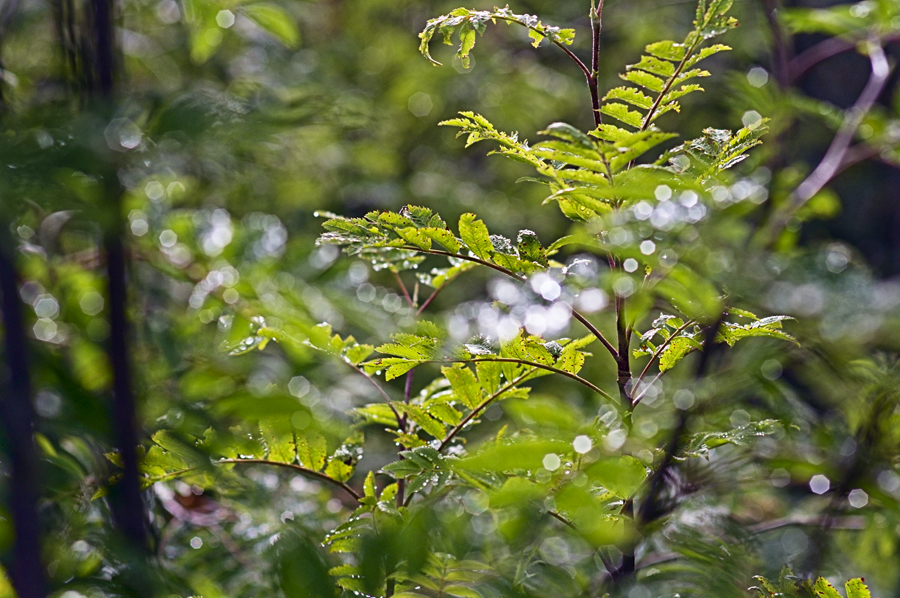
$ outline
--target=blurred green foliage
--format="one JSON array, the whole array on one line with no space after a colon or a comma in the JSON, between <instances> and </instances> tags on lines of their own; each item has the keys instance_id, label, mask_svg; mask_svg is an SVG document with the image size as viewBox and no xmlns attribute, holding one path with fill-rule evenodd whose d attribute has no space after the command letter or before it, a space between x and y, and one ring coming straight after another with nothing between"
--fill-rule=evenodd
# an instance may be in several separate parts
<instances>
[{"instance_id":1,"label":"blurred green foliage","mask_svg":"<svg viewBox=\"0 0 900 598\"><path fill-rule=\"evenodd\" d=\"M7 0L0 9L2 118L0 218L13 239L27 329L40 483L43 567L55 596L462 596L744 596L758 574L775 577L786 563L801 575L867 579L875 594L897 593L900 484L897 431L900 291L889 260L866 264L873 251L829 236L879 229L877 218L852 218L872 163L896 164L900 104L888 78L871 103L854 107L883 47L896 50L897 1L876 0L818 10L801 5L778 11L774 30L768 19L774 2L710 2L742 23L717 19L695 29L692 4L607 0L596 75L605 125L597 130L584 72L561 50L564 45L592 70L589 3L529 0L485 14L444 2L337 0L260 2L133 0L117 3L117 91L114 104L98 105L89 94L93 3L63 0L31 4ZM142 480L151 538L147 555L128 547L112 524L110 487L122 466L111 421L110 310L102 237L115 229L120 208L129 265L130 356L140 416ZM679 44L725 32L731 50L704 55L705 92L665 97L656 86L682 58ZM835 172L807 197L801 192L848 125L854 124ZM8 506L0 516L0 563L16 558ZM593 332L602 332L630 362L630 386ZM437 69L419 54L419 32L429 27ZM9 440L3 439L0 473L9 481ZM513 160L482 156L480 139ZM620 349L618 322L636 333ZM861 61L848 68L829 60L850 55ZM490 25L492 15L531 27ZM0 576L0 596L13 596L12 586Z\"/></svg>"}]
</instances>

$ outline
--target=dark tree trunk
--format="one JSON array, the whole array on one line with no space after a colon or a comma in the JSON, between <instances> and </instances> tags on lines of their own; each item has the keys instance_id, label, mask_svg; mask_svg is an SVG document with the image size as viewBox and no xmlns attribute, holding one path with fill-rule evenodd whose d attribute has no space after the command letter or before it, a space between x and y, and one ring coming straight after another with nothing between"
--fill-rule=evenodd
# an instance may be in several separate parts
<instances>
[{"instance_id":1,"label":"dark tree trunk","mask_svg":"<svg viewBox=\"0 0 900 598\"><path fill-rule=\"evenodd\" d=\"M110 217L106 224L103 243L106 256L106 270L108 282L109 316L110 333L107 349L113 376L113 401L111 417L115 436L114 442L123 464L122 475L112 488L110 496L113 515L117 528L139 555L148 551L147 512L141 496L139 464L137 449L140 439L136 400L133 389L130 356L127 285L127 260L123 241L124 227L121 211L122 188L117 179L118 174L115 163L106 171L106 202ZM109 114L114 104L116 61L114 30L114 0L90 0L93 69L92 88L96 107Z\"/></svg>"},{"instance_id":2,"label":"dark tree trunk","mask_svg":"<svg viewBox=\"0 0 900 598\"><path fill-rule=\"evenodd\" d=\"M33 436L35 417L31 396L30 377L28 367L28 350L23 311L18 291L18 279L14 263L15 253L12 240L4 222L0 235L0 292L2 296L5 359L2 375L3 390L0 396L0 423L2 427L4 450L9 460L9 506L14 532L13 552L8 567L12 583L19 598L41 598L45 596L47 585L41 559L41 539L38 506L40 479L38 460Z\"/></svg>"}]
</instances>

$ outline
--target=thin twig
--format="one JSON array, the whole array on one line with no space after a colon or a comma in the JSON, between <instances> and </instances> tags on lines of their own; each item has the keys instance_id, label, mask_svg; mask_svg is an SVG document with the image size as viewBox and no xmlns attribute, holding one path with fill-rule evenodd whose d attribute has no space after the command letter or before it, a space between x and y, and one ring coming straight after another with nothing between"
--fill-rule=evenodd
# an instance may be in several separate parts
<instances>
[{"instance_id":1,"label":"thin twig","mask_svg":"<svg viewBox=\"0 0 900 598\"><path fill-rule=\"evenodd\" d=\"M585 316L574 310L573 309L572 316L588 329L603 345L612 356L614 359L618 359L618 353L615 348L603 335Z\"/></svg>"},{"instance_id":2,"label":"thin twig","mask_svg":"<svg viewBox=\"0 0 900 598\"><path fill-rule=\"evenodd\" d=\"M592 32L592 48L591 73L588 77L588 84L591 96L592 104L592 108L595 124L598 126L602 124L602 116L600 110L599 79L599 52L602 23L602 13L604 0L600 0L599 4L596 9L592 6L590 15Z\"/></svg>"},{"instance_id":3,"label":"thin twig","mask_svg":"<svg viewBox=\"0 0 900 598\"><path fill-rule=\"evenodd\" d=\"M805 50L790 61L787 68L788 81L795 82L815 66L828 59L848 51L856 49L862 39L858 39L838 37L832 37ZM893 34L881 38L880 42L882 46L895 42L900 41L900 34Z\"/></svg>"},{"instance_id":4,"label":"thin twig","mask_svg":"<svg viewBox=\"0 0 900 598\"><path fill-rule=\"evenodd\" d=\"M516 385L522 382L527 376L532 374L533 371L522 374L513 380L488 397L477 406L452 429L442 441L438 449L441 453L459 432L474 418L500 396L511 389Z\"/></svg>"},{"instance_id":5,"label":"thin twig","mask_svg":"<svg viewBox=\"0 0 900 598\"><path fill-rule=\"evenodd\" d=\"M373 377L363 370L359 368L346 359L340 360L369 381L374 386L381 396L385 399L386 403L394 414L399 426L401 422L401 417L399 413L393 405L393 402L391 398L381 386Z\"/></svg>"},{"instance_id":6,"label":"thin twig","mask_svg":"<svg viewBox=\"0 0 900 598\"><path fill-rule=\"evenodd\" d=\"M555 45L565 52L578 66L582 71L586 77L590 78L590 72L587 67L566 45L554 40L549 40ZM525 24L513 18L499 15L493 15L493 18L525 26L528 29L534 31L543 37L544 34L536 28Z\"/></svg>"},{"instance_id":7,"label":"thin twig","mask_svg":"<svg viewBox=\"0 0 900 598\"><path fill-rule=\"evenodd\" d=\"M296 464L275 461L264 459L252 458L254 459L222 459L215 462L217 464L259 464L286 467L295 470L302 474L334 485L342 489L358 501L363 497L358 492L348 485L324 474L304 467Z\"/></svg>"},{"instance_id":8,"label":"thin twig","mask_svg":"<svg viewBox=\"0 0 900 598\"><path fill-rule=\"evenodd\" d=\"M404 246L397 249L421 252L433 255L438 255L455 258L480 264L502 273L521 282L527 282L527 277L518 274L506 268L474 256L452 253L447 251L428 249L428 250L413 246ZM614 347L595 326L588 321L586 317L573 309L572 316L581 323L593 334L597 337L614 358L618 358L618 355Z\"/></svg>"},{"instance_id":9,"label":"thin twig","mask_svg":"<svg viewBox=\"0 0 900 598\"><path fill-rule=\"evenodd\" d=\"M424 361L427 363L482 363L486 362L503 363L514 363L529 366L559 374L574 380L611 401L615 401L613 397L589 381L573 373L547 365L529 361L511 358L495 358L491 359L460 359L430 360Z\"/></svg>"},{"instance_id":10,"label":"thin twig","mask_svg":"<svg viewBox=\"0 0 900 598\"><path fill-rule=\"evenodd\" d=\"M402 280L399 273L395 270L393 273L398 284L410 308L415 309L415 304L408 291L406 286Z\"/></svg>"},{"instance_id":11,"label":"thin twig","mask_svg":"<svg viewBox=\"0 0 900 598\"><path fill-rule=\"evenodd\" d=\"M775 241L778 235L787 223L802 207L834 178L839 171L857 130L865 116L870 111L886 85L890 72L890 67L881 44L871 40L868 45L872 73L865 87L855 103L846 111L844 120L821 161L811 174L795 189L787 199L786 206L777 212L764 231L761 239L764 245L769 245Z\"/></svg>"},{"instance_id":12,"label":"thin twig","mask_svg":"<svg viewBox=\"0 0 900 598\"><path fill-rule=\"evenodd\" d=\"M577 531L576 526L566 518L557 512L552 510L548 510L547 513L554 518L558 520L568 527L572 529Z\"/></svg>"},{"instance_id":13,"label":"thin twig","mask_svg":"<svg viewBox=\"0 0 900 598\"><path fill-rule=\"evenodd\" d=\"M634 388L638 388L652 364L672 342L675 338L691 325L695 323L693 319L689 319L658 347L634 383Z\"/></svg>"},{"instance_id":14,"label":"thin twig","mask_svg":"<svg viewBox=\"0 0 900 598\"><path fill-rule=\"evenodd\" d=\"M430 305L437 296L446 285L446 283L435 289L427 299L423 303L419 308L416 313L417 316L422 314L426 308Z\"/></svg>"},{"instance_id":15,"label":"thin twig","mask_svg":"<svg viewBox=\"0 0 900 598\"><path fill-rule=\"evenodd\" d=\"M635 407L639 404L646 395L649 390L662 376L665 372L665 370L658 372L651 382L647 385L645 390L632 400L632 406ZM637 387L637 385L634 386Z\"/></svg>"},{"instance_id":16,"label":"thin twig","mask_svg":"<svg viewBox=\"0 0 900 598\"><path fill-rule=\"evenodd\" d=\"M772 66L776 81L782 90L786 89L789 83L789 79L788 54L789 48L785 38L784 32L777 18L778 4L778 0L765 0L765 11L770 30L772 34L773 48Z\"/></svg>"}]
</instances>

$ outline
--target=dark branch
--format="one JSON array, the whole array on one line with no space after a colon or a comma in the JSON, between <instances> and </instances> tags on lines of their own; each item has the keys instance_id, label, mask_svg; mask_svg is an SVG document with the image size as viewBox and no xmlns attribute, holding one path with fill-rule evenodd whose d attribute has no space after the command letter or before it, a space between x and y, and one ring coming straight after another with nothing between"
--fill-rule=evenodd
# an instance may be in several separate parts
<instances>
[{"instance_id":1,"label":"dark branch","mask_svg":"<svg viewBox=\"0 0 900 598\"><path fill-rule=\"evenodd\" d=\"M289 468L309 477L328 483L338 487L342 489L358 501L363 497L360 494L347 484L334 479L320 472L315 471L296 464L287 463L262 459L222 459L215 462L218 464L259 464L283 467Z\"/></svg>"}]
</instances>

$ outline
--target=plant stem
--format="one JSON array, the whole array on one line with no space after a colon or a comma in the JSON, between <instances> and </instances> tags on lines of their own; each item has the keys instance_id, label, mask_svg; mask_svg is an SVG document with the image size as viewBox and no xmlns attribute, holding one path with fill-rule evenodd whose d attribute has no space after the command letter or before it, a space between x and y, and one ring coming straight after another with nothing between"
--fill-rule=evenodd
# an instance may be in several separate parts
<instances>
[{"instance_id":1,"label":"plant stem","mask_svg":"<svg viewBox=\"0 0 900 598\"><path fill-rule=\"evenodd\" d=\"M579 67L588 79L590 78L590 72L587 67L566 45L554 40L549 40L555 45L561 49ZM494 18L525 26L526 28L534 31L537 33L541 33L537 28L526 25L523 23L512 18L496 15Z\"/></svg>"},{"instance_id":2,"label":"plant stem","mask_svg":"<svg viewBox=\"0 0 900 598\"><path fill-rule=\"evenodd\" d=\"M215 462L218 464L259 464L276 466L289 468L309 477L334 485L342 489L358 501L363 497L358 492L348 485L324 474L296 464L274 461L266 459L255 459L221 459Z\"/></svg>"},{"instance_id":3,"label":"plant stem","mask_svg":"<svg viewBox=\"0 0 900 598\"><path fill-rule=\"evenodd\" d=\"M529 375L534 371L522 374L485 399L482 403L477 406L457 425L452 429L442 441L438 449L440 453L447 447L452 440L466 425L500 396L524 380Z\"/></svg>"},{"instance_id":4,"label":"plant stem","mask_svg":"<svg viewBox=\"0 0 900 598\"><path fill-rule=\"evenodd\" d=\"M595 123L598 127L602 122L602 116L600 112L599 77L599 64L600 40L602 25L602 13L604 0L600 0L599 4L596 8L592 5L590 16L592 32L592 49L591 72L588 78L588 84L590 91L592 103L592 109Z\"/></svg>"},{"instance_id":5,"label":"plant stem","mask_svg":"<svg viewBox=\"0 0 900 598\"><path fill-rule=\"evenodd\" d=\"M630 332L627 325L625 309L625 298L616 294L615 303L617 340L618 344L616 360L617 366L617 384L619 391L619 397L621 405L625 413L623 420L627 427L630 428L631 420L631 413L634 407L629 392L629 384L632 379L630 360ZM611 270L614 272L620 269L618 259L610 255L609 260Z\"/></svg>"},{"instance_id":6,"label":"plant stem","mask_svg":"<svg viewBox=\"0 0 900 598\"><path fill-rule=\"evenodd\" d=\"M784 31L779 22L777 16L777 12L779 8L778 0L764 0L766 17L772 34L773 47L772 54L772 69L779 87L782 91L788 87L789 82L788 63L788 55L789 49L785 37Z\"/></svg>"},{"instance_id":7,"label":"plant stem","mask_svg":"<svg viewBox=\"0 0 900 598\"><path fill-rule=\"evenodd\" d=\"M430 305L437 296L446 285L446 283L434 290L418 309L416 313L417 316L422 314L426 308Z\"/></svg>"},{"instance_id":8,"label":"plant stem","mask_svg":"<svg viewBox=\"0 0 900 598\"><path fill-rule=\"evenodd\" d=\"M426 250L419 247L409 246L405 246L398 249L421 252L428 254L445 256L472 262L488 267L504 274L521 282L526 282L528 278L501 266L476 257L439 250ZM610 353L614 359L618 359L618 354L615 348L595 326L583 315L573 309L572 316L586 327L603 345ZM432 297L430 297L426 304L431 301Z\"/></svg>"},{"instance_id":9,"label":"plant stem","mask_svg":"<svg viewBox=\"0 0 900 598\"><path fill-rule=\"evenodd\" d=\"M457 359L435 360L429 360L424 362L431 363L481 363L485 362L504 363L515 363L549 371L567 377L576 381L609 400L614 401L612 396L589 381L573 373L540 363L511 358L494 358L490 359Z\"/></svg>"},{"instance_id":10,"label":"plant stem","mask_svg":"<svg viewBox=\"0 0 900 598\"><path fill-rule=\"evenodd\" d=\"M393 273L400 289L408 304L411 309L415 309L415 305L413 300L410 295L407 288L399 274L395 269Z\"/></svg>"},{"instance_id":11,"label":"plant stem","mask_svg":"<svg viewBox=\"0 0 900 598\"><path fill-rule=\"evenodd\" d=\"M677 336L694 323L694 319L689 319L658 347L649 360L635 381L634 388L640 392L639 386L645 377L652 364L665 350ZM643 394L642 392L639 397L633 400L633 402L636 406Z\"/></svg>"}]
</instances>

